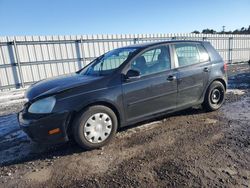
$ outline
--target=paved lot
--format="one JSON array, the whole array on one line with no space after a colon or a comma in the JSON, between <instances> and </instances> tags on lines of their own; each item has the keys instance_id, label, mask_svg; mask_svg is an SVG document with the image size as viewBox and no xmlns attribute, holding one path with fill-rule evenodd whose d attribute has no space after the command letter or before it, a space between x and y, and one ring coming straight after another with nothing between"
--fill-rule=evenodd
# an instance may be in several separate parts
<instances>
[{"instance_id":1,"label":"paved lot","mask_svg":"<svg viewBox=\"0 0 250 188\"><path fill-rule=\"evenodd\" d=\"M229 88L225 104L218 112L206 113L200 109L190 109L147 122L144 122L121 131L109 145L99 150L89 151L83 151L73 143L69 143L58 146L49 147L40 145L30 142L26 135L19 129L16 118L16 113L22 106L22 95L13 103L0 103L0 187L126 187L198 187L202 186L243 187L250 187L250 82L250 73L249 64L242 65L234 65L229 67Z\"/></svg>"}]
</instances>

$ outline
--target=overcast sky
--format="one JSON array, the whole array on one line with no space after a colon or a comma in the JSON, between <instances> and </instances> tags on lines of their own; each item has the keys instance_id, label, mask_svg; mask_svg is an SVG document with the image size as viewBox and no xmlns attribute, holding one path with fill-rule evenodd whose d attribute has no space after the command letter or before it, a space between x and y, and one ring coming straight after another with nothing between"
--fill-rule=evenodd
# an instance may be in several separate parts
<instances>
[{"instance_id":1,"label":"overcast sky","mask_svg":"<svg viewBox=\"0 0 250 188\"><path fill-rule=\"evenodd\" d=\"M201 30L205 28L211 28L220 31L225 24L227 30L232 30L250 25L250 0L211 0L207 1L199 0L110 0L19 0L0 0L0 35L4 36L21 35L58 35L89 34L115 34L150 33L182 33L191 32L194 30Z\"/></svg>"}]
</instances>

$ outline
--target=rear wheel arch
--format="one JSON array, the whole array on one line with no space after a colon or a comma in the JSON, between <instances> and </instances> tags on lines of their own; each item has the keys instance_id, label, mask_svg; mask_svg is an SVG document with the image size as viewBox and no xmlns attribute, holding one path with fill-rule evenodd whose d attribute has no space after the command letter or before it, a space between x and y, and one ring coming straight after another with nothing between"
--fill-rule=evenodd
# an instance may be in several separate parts
<instances>
[{"instance_id":1,"label":"rear wheel arch","mask_svg":"<svg viewBox=\"0 0 250 188\"><path fill-rule=\"evenodd\" d=\"M214 79L209 81L207 85L206 86L206 87L203 92L203 96L202 94L203 99L203 101L207 91L213 82L214 83L216 81L218 81L222 83L226 91L227 87L227 85L225 80L222 78L216 78Z\"/></svg>"},{"instance_id":2,"label":"rear wheel arch","mask_svg":"<svg viewBox=\"0 0 250 188\"><path fill-rule=\"evenodd\" d=\"M202 104L203 109L205 109L207 111L213 111L219 109L223 103L225 99L226 85L226 84L225 80L221 79L215 79L208 85L204 93L205 93L204 96ZM215 90L217 90L218 94L220 92L218 101L215 102L211 101L214 99L211 99L212 93ZM213 104L211 103L213 102ZM218 105L217 103L218 102Z\"/></svg>"},{"instance_id":3,"label":"rear wheel arch","mask_svg":"<svg viewBox=\"0 0 250 188\"><path fill-rule=\"evenodd\" d=\"M222 83L224 87L225 91L227 89L227 85L225 80L221 78L218 78L214 80L209 84L208 89L209 87L213 82L218 81Z\"/></svg>"}]
</instances>

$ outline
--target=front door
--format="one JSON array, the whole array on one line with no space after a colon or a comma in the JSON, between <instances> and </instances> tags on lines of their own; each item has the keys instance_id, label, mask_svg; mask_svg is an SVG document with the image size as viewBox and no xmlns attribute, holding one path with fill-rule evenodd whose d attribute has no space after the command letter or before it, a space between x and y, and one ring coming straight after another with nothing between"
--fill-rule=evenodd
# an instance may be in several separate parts
<instances>
[{"instance_id":1,"label":"front door","mask_svg":"<svg viewBox=\"0 0 250 188\"><path fill-rule=\"evenodd\" d=\"M176 76L176 72L171 69L171 63L169 50L169 46L160 46L147 50L140 55L133 61L131 63L131 69L139 70L141 74L140 78L132 79L126 79L122 85L123 93L123 99L127 121L132 121L157 113L165 111L172 109L176 107L177 83Z\"/></svg>"}]
</instances>

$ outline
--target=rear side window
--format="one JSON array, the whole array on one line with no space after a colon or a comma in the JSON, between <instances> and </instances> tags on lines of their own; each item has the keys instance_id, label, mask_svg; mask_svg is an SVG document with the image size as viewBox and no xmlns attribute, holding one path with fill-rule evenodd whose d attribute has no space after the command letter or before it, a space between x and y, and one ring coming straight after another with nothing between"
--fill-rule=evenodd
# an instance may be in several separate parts
<instances>
[{"instance_id":1,"label":"rear side window","mask_svg":"<svg viewBox=\"0 0 250 188\"><path fill-rule=\"evenodd\" d=\"M175 49L178 60L179 66L184 66L198 63L200 62L200 58L198 49L196 44L191 44L186 43L182 44L175 44Z\"/></svg>"}]
</instances>

